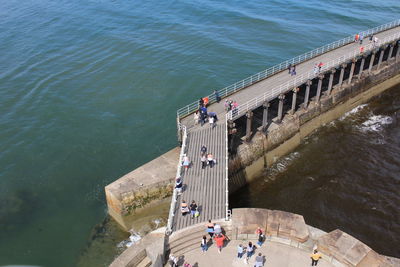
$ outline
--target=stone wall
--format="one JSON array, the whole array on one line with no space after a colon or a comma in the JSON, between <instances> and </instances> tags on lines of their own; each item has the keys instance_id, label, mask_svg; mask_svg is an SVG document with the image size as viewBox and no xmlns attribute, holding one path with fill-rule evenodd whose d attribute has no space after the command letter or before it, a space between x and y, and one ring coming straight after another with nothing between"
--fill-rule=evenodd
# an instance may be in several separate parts
<instances>
[{"instance_id":1,"label":"stone wall","mask_svg":"<svg viewBox=\"0 0 400 267\"><path fill-rule=\"evenodd\" d=\"M177 165L179 156L180 148L178 147L171 150L157 158L143 165L112 183L105 187L105 191L108 209L109 214L120 224L123 229L129 230L130 226L126 219L126 216L137 210L145 207L152 202L171 196L174 186Z\"/></svg>"},{"instance_id":2,"label":"stone wall","mask_svg":"<svg viewBox=\"0 0 400 267\"><path fill-rule=\"evenodd\" d=\"M234 193L237 189L261 175L263 170L275 162L281 157L291 152L308 136L315 130L321 126L331 121L340 117L345 113L395 85L400 83L400 65L393 58L391 61L382 63L381 68L370 73L364 72L361 79L353 79L353 83L334 87L330 95L323 95L319 102L312 101L306 109L301 108L293 114L286 114L281 123L271 123L266 134L259 132L255 134L251 141L240 145L237 150L237 154L229 160L229 189L230 193Z\"/></svg>"}]
</instances>

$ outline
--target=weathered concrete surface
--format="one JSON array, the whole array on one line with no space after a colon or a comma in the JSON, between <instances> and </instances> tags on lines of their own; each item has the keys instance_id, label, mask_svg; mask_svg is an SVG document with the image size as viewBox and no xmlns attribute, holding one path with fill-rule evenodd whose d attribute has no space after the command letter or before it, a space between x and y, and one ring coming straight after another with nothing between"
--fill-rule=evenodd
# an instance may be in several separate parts
<instances>
[{"instance_id":1,"label":"weathered concrete surface","mask_svg":"<svg viewBox=\"0 0 400 267\"><path fill-rule=\"evenodd\" d=\"M109 214L125 229L128 230L129 228L124 219L126 215L138 208L142 208L146 205L155 200L159 200L171 195L174 184L174 182L179 155L179 147L177 147L138 168L105 187L105 191Z\"/></svg>"},{"instance_id":2,"label":"weathered concrete surface","mask_svg":"<svg viewBox=\"0 0 400 267\"><path fill-rule=\"evenodd\" d=\"M339 230L336 230L321 236L317 239L318 247L320 251L327 255L334 257L341 262L349 266L370 267L391 266L395 266L387 257L380 255L374 251L369 247L353 237Z\"/></svg>"},{"instance_id":3,"label":"weathered concrete surface","mask_svg":"<svg viewBox=\"0 0 400 267\"><path fill-rule=\"evenodd\" d=\"M139 242L132 246L127 249L111 263L110 267L130 267L139 266L143 262L150 260L153 266L157 267L162 266L163 262L164 248L165 234L165 228L159 228L142 238Z\"/></svg>"},{"instance_id":4,"label":"weathered concrete surface","mask_svg":"<svg viewBox=\"0 0 400 267\"><path fill-rule=\"evenodd\" d=\"M233 211L232 216L232 225L234 238L239 239L243 237L256 239L255 230L259 227L268 235L282 237L304 243L309 239L309 231L302 215L276 210L272 210L252 208L240 208Z\"/></svg>"},{"instance_id":5,"label":"weathered concrete surface","mask_svg":"<svg viewBox=\"0 0 400 267\"><path fill-rule=\"evenodd\" d=\"M369 76L364 75L362 79L353 79L353 83L344 85L341 87L335 86L330 96L324 94L319 102L311 101L307 110L300 109L292 115L287 114L279 125L272 123L269 127L267 136L260 132L255 134L251 142L239 145L236 157L230 160L229 165L229 191L232 193L245 184L260 176L265 167L269 166L275 162L281 157L291 152L308 136L319 127L338 118L359 105L365 103L375 96L392 87L400 82L400 65L385 62L381 64L381 69L372 71Z\"/></svg>"}]
</instances>

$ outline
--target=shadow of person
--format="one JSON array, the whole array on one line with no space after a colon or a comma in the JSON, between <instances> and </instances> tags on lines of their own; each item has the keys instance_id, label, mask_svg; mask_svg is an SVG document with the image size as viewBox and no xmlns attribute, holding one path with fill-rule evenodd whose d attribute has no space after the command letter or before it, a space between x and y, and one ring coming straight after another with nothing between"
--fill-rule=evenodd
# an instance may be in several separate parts
<instances>
[{"instance_id":1,"label":"shadow of person","mask_svg":"<svg viewBox=\"0 0 400 267\"><path fill-rule=\"evenodd\" d=\"M198 263L197 262L193 264L192 267L199 267Z\"/></svg>"},{"instance_id":2,"label":"shadow of person","mask_svg":"<svg viewBox=\"0 0 400 267\"><path fill-rule=\"evenodd\" d=\"M183 255L178 258L177 266L182 266L184 264L185 260L185 256Z\"/></svg>"}]
</instances>

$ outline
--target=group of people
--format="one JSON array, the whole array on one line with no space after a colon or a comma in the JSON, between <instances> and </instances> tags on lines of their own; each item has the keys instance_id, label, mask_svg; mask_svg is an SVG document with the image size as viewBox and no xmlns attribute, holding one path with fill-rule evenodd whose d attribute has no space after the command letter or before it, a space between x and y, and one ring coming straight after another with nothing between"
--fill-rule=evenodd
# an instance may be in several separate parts
<instances>
[{"instance_id":1,"label":"group of people","mask_svg":"<svg viewBox=\"0 0 400 267\"><path fill-rule=\"evenodd\" d=\"M182 200L181 205L181 212L183 216L184 216L190 213L192 219L199 216L200 214L198 208L198 206L194 200L193 199L190 205L187 204L185 200Z\"/></svg>"},{"instance_id":2,"label":"group of people","mask_svg":"<svg viewBox=\"0 0 400 267\"><path fill-rule=\"evenodd\" d=\"M225 102L224 107L226 112L228 112L232 110L233 112L237 109L238 105L237 101L235 101L230 99L228 100L229 99L225 100Z\"/></svg>"},{"instance_id":3,"label":"group of people","mask_svg":"<svg viewBox=\"0 0 400 267\"><path fill-rule=\"evenodd\" d=\"M315 63L314 68L314 74L319 74L321 72L322 66L325 64L322 62L318 62L320 63Z\"/></svg>"},{"instance_id":4,"label":"group of people","mask_svg":"<svg viewBox=\"0 0 400 267\"><path fill-rule=\"evenodd\" d=\"M208 103L208 97L203 97L205 98L200 98L199 103L199 108L194 114L194 121L195 125L199 124L200 123L202 127L207 120L209 120L208 121L212 128L214 128L218 119L217 114L214 112L208 112L207 107L206 107Z\"/></svg>"},{"instance_id":5,"label":"group of people","mask_svg":"<svg viewBox=\"0 0 400 267\"><path fill-rule=\"evenodd\" d=\"M361 45L362 45L364 37L363 33L359 34L357 33L354 38L354 42L358 43L357 42ZM373 35L370 35L369 37L369 41L370 43L373 42L373 47L376 47L379 41L377 37ZM364 53L364 46L360 46L360 53Z\"/></svg>"},{"instance_id":6,"label":"group of people","mask_svg":"<svg viewBox=\"0 0 400 267\"><path fill-rule=\"evenodd\" d=\"M210 168L214 168L212 167L216 164L216 160L214 157L212 153L207 153L207 148L204 144L201 148L201 153L200 157L202 169L205 169L209 164Z\"/></svg>"}]
</instances>

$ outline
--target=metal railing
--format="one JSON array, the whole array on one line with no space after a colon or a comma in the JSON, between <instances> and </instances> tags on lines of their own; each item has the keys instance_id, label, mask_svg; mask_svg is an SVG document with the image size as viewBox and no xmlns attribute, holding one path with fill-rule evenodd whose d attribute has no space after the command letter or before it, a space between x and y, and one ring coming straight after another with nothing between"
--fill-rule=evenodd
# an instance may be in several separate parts
<instances>
[{"instance_id":1,"label":"metal railing","mask_svg":"<svg viewBox=\"0 0 400 267\"><path fill-rule=\"evenodd\" d=\"M321 72L316 73L314 71L310 71L303 74L295 77L295 78L272 89L240 105L235 109L228 112L227 115L227 119L231 119L236 118L242 115L248 111L252 110L260 106L265 102L269 101L275 98L279 95L297 87L309 80L315 79ZM363 45L364 49L363 54L358 47L355 51L349 53L334 60L330 61L322 66L321 73L330 69L331 69L352 59L367 53L370 51L377 49L377 48L400 38L400 32L389 36L379 41L379 45L374 43Z\"/></svg>"},{"instance_id":2,"label":"metal railing","mask_svg":"<svg viewBox=\"0 0 400 267\"><path fill-rule=\"evenodd\" d=\"M185 126L181 124L177 125L182 132L182 143L179 158L177 167L176 178L177 178L181 177L182 169L182 164L183 156L185 152L186 148L187 132L187 130ZM175 188L175 183L174 181L174 186L172 198L170 208L167 225L166 230L166 234L168 235L172 233L172 226L175 214L175 210L177 199L177 191Z\"/></svg>"},{"instance_id":3,"label":"metal railing","mask_svg":"<svg viewBox=\"0 0 400 267\"><path fill-rule=\"evenodd\" d=\"M229 183L228 176L228 163L229 158L228 149L228 114L226 114L225 117L225 154L226 152L225 161L225 165L226 163L225 170L225 177L226 189L225 187L226 193L225 211L226 217L225 215L225 220L229 220L230 219L229 202L229 186L228 181Z\"/></svg>"},{"instance_id":4,"label":"metal railing","mask_svg":"<svg viewBox=\"0 0 400 267\"><path fill-rule=\"evenodd\" d=\"M295 65L322 54L326 52L348 44L354 41L354 35L345 38L326 45L313 50L283 62L253 75L242 80L217 91L220 97L223 98L242 89L268 77L276 73L287 69L290 64ZM393 21L359 33L358 34L363 36L364 38L373 34L395 27L400 25L400 19ZM198 100L181 108L177 110L177 114L178 120L194 112L198 109L199 105ZM211 104L216 102L216 96L214 93L207 96L209 99L209 103Z\"/></svg>"}]
</instances>

